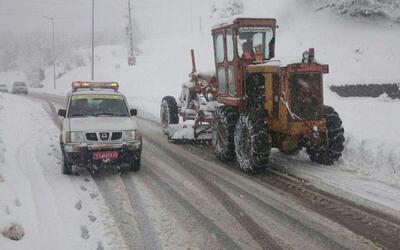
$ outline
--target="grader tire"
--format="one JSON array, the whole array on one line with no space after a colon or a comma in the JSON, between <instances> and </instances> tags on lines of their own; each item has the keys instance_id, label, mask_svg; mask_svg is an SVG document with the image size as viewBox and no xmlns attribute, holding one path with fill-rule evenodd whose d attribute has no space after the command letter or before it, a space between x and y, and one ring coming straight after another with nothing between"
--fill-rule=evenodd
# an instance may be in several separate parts
<instances>
[{"instance_id":1,"label":"grader tire","mask_svg":"<svg viewBox=\"0 0 400 250\"><path fill-rule=\"evenodd\" d=\"M309 156L311 161L326 165L331 165L339 159L342 155L344 148L344 143L345 139L343 133L344 135L344 129L342 126L342 121L338 114L332 107L328 106L324 106L324 119L325 117L327 131L326 137L327 139L324 145L313 147L307 148L307 152Z\"/></svg>"},{"instance_id":2,"label":"grader tire","mask_svg":"<svg viewBox=\"0 0 400 250\"><path fill-rule=\"evenodd\" d=\"M215 154L217 158L224 162L231 161L235 159L235 155L234 136L237 119L237 114L236 110L232 107L228 106L223 106L216 109L215 118L213 126L213 133L212 142L214 149Z\"/></svg>"},{"instance_id":3,"label":"grader tire","mask_svg":"<svg viewBox=\"0 0 400 250\"><path fill-rule=\"evenodd\" d=\"M160 110L160 117L163 128L167 127L171 124L179 124L178 107L175 98L171 96L165 96L162 100Z\"/></svg>"},{"instance_id":4,"label":"grader tire","mask_svg":"<svg viewBox=\"0 0 400 250\"><path fill-rule=\"evenodd\" d=\"M235 141L235 151L237 160L242 171L251 174L256 174L264 170L268 164L272 143L271 137L265 120L265 111L253 111L249 112L243 113L240 116L236 126Z\"/></svg>"}]
</instances>

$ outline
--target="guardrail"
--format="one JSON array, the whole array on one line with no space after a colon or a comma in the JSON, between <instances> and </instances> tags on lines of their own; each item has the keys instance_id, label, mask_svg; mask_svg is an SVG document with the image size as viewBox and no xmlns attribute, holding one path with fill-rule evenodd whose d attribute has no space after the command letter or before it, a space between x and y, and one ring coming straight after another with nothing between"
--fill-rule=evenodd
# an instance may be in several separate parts
<instances>
[{"instance_id":1,"label":"guardrail","mask_svg":"<svg viewBox=\"0 0 400 250\"><path fill-rule=\"evenodd\" d=\"M400 83L392 83L388 84L366 84L344 85L331 85L329 89L338 94L338 95L342 97L378 97L385 93L387 94L387 96L393 99L400 99Z\"/></svg>"}]
</instances>

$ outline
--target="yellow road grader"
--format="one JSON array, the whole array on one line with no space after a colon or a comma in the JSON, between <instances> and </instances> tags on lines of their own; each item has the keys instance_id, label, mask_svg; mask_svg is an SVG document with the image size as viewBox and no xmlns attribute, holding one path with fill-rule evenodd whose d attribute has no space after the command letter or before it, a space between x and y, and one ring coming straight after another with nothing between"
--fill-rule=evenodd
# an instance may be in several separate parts
<instances>
[{"instance_id":1,"label":"yellow road grader","mask_svg":"<svg viewBox=\"0 0 400 250\"><path fill-rule=\"evenodd\" d=\"M332 107L324 105L323 90L323 75L329 72L328 65L316 63L314 49L303 52L302 62L281 66L279 61L273 59L275 55L276 20L268 18L238 18L229 23L225 23L213 28L212 33L214 46L215 74L197 74L193 50L192 55L193 70L190 81L182 87L182 93L177 102L173 96L167 96L162 99L160 115L164 130L172 142L181 138L191 140L210 138L217 158L223 161L237 160L241 169L247 173L257 173L267 166L272 146L287 154L293 154L304 148L313 162L330 165L340 158L344 149L344 131L340 117ZM193 120L190 125L179 125L180 116L182 121Z\"/></svg>"}]
</instances>

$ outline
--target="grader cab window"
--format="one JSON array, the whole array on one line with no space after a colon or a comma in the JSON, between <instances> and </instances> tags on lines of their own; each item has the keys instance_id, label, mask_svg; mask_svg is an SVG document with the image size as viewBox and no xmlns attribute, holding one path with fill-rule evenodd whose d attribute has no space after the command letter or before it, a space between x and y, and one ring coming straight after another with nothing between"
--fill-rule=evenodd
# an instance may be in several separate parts
<instances>
[{"instance_id":1,"label":"grader cab window","mask_svg":"<svg viewBox=\"0 0 400 250\"><path fill-rule=\"evenodd\" d=\"M226 34L227 52L227 58L228 62L231 62L234 58L234 49L233 34L232 29L228 29Z\"/></svg>"},{"instance_id":2,"label":"grader cab window","mask_svg":"<svg viewBox=\"0 0 400 250\"><path fill-rule=\"evenodd\" d=\"M269 59L273 56L274 36L272 28L268 27L241 27L238 34L237 39L237 43L238 53L239 57L243 60L264 60Z\"/></svg>"},{"instance_id":3,"label":"grader cab window","mask_svg":"<svg viewBox=\"0 0 400 250\"><path fill-rule=\"evenodd\" d=\"M321 115L322 107L322 96L321 81L322 77L320 73L293 73L289 79L290 83L291 93L291 111L305 120L316 120L320 119Z\"/></svg>"},{"instance_id":4,"label":"grader cab window","mask_svg":"<svg viewBox=\"0 0 400 250\"><path fill-rule=\"evenodd\" d=\"M224 61L224 45L223 34L218 34L215 38L215 48L216 62L219 63L223 63Z\"/></svg>"},{"instance_id":5,"label":"grader cab window","mask_svg":"<svg viewBox=\"0 0 400 250\"><path fill-rule=\"evenodd\" d=\"M219 66L217 71L218 85L218 89L219 93L225 93L226 91L226 83L225 68L223 66Z\"/></svg>"},{"instance_id":6,"label":"grader cab window","mask_svg":"<svg viewBox=\"0 0 400 250\"><path fill-rule=\"evenodd\" d=\"M236 84L234 74L234 70L233 66L229 66L228 69L228 87L229 95L231 96L235 96L236 94Z\"/></svg>"}]
</instances>

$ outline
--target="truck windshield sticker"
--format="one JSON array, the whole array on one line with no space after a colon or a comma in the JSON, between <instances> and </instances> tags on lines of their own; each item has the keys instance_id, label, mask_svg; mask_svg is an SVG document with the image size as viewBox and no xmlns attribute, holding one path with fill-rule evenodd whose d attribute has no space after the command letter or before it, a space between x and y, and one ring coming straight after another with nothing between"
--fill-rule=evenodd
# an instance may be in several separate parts
<instances>
[{"instance_id":1,"label":"truck windshield sticker","mask_svg":"<svg viewBox=\"0 0 400 250\"><path fill-rule=\"evenodd\" d=\"M246 33L250 32L254 33L263 32L271 31L271 28L269 27L240 27L239 30L240 33Z\"/></svg>"}]
</instances>

